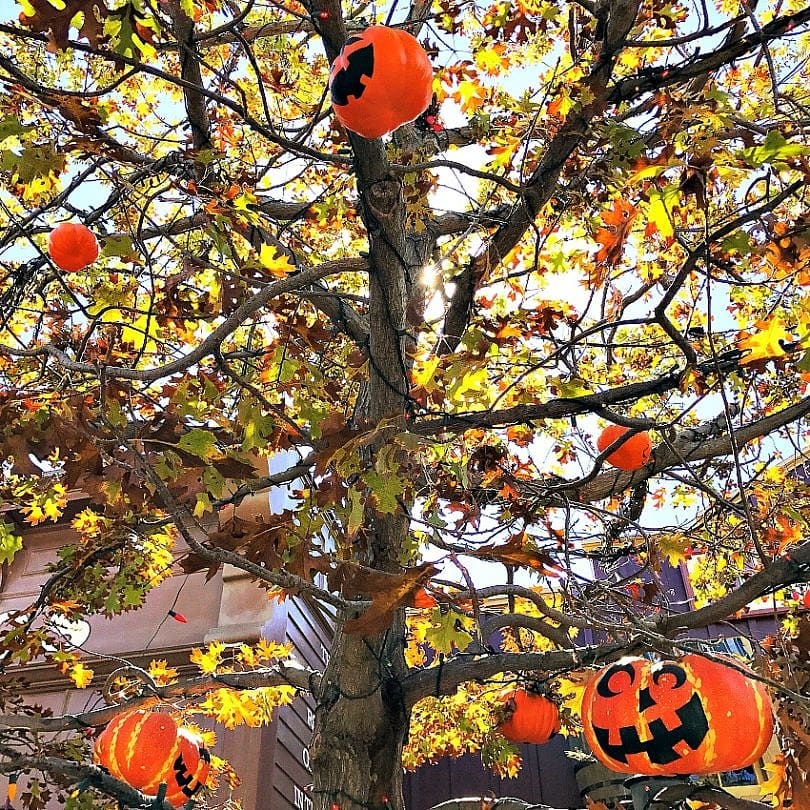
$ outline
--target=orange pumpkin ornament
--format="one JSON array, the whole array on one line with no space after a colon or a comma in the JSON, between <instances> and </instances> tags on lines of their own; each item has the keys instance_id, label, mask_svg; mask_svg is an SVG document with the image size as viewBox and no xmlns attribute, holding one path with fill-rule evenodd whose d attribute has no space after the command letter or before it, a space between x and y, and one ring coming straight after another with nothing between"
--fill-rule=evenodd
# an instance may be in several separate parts
<instances>
[{"instance_id":1,"label":"orange pumpkin ornament","mask_svg":"<svg viewBox=\"0 0 810 810\"><path fill-rule=\"evenodd\" d=\"M560 718L557 704L545 696L523 688L517 688L509 696L509 702L514 708L509 716L498 725L498 729L505 738L513 742L519 743L542 744L548 742L560 729Z\"/></svg>"},{"instance_id":2,"label":"orange pumpkin ornament","mask_svg":"<svg viewBox=\"0 0 810 810\"><path fill-rule=\"evenodd\" d=\"M380 137L417 118L429 105L432 99L433 70L428 56L415 37L405 31L375 24L358 35L349 36L332 66L329 82L332 103L337 119L348 129L368 139Z\"/></svg>"},{"instance_id":3,"label":"orange pumpkin ornament","mask_svg":"<svg viewBox=\"0 0 810 810\"><path fill-rule=\"evenodd\" d=\"M616 468L626 471L634 471L640 469L649 461L652 450L652 444L648 432L641 432L633 435L616 450L606 457L606 461ZM602 431L597 440L597 448L601 453L631 429L617 425L610 425Z\"/></svg>"},{"instance_id":4,"label":"orange pumpkin ornament","mask_svg":"<svg viewBox=\"0 0 810 810\"><path fill-rule=\"evenodd\" d=\"M85 225L76 223L62 223L51 232L48 242L48 253L55 264L64 271L73 272L80 270L91 264L99 257L99 244L94 234Z\"/></svg>"},{"instance_id":5,"label":"orange pumpkin ornament","mask_svg":"<svg viewBox=\"0 0 810 810\"><path fill-rule=\"evenodd\" d=\"M744 768L758 760L766 749L773 733L773 709L769 695L762 684L722 661L709 660L698 655L687 655L675 661L652 662L642 658L624 658L605 668L588 683L583 695L582 716L584 735L596 758L609 769L620 773L671 776L715 773Z\"/></svg>"},{"instance_id":6,"label":"orange pumpkin ornament","mask_svg":"<svg viewBox=\"0 0 810 810\"><path fill-rule=\"evenodd\" d=\"M203 746L200 737L188 729L179 726L169 713L136 710L123 713L111 721L95 743L95 759L115 777L148 795L157 795L161 783L167 784L166 800L176 807L184 806L206 783L210 766L210 755Z\"/></svg>"}]
</instances>

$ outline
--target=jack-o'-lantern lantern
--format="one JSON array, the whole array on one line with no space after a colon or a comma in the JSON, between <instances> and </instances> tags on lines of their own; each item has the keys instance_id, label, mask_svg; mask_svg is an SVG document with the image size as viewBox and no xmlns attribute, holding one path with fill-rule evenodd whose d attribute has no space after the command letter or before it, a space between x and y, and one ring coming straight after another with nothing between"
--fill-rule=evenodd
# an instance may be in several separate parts
<instances>
[{"instance_id":1,"label":"jack-o'-lantern lantern","mask_svg":"<svg viewBox=\"0 0 810 810\"><path fill-rule=\"evenodd\" d=\"M184 806L206 783L210 766L210 755L203 746L200 737L187 728L179 727L169 713L143 710L136 710L123 713L111 721L95 743L95 759L115 777L148 795L157 795L161 784L167 784L166 800L176 807Z\"/></svg>"},{"instance_id":2,"label":"jack-o'-lantern lantern","mask_svg":"<svg viewBox=\"0 0 810 810\"><path fill-rule=\"evenodd\" d=\"M366 138L377 138L417 118L429 105L432 99L433 70L428 56L415 37L404 31L386 26L376 25L348 38L331 69L329 84L333 108L338 119L346 128Z\"/></svg>"},{"instance_id":3,"label":"jack-o'-lantern lantern","mask_svg":"<svg viewBox=\"0 0 810 810\"><path fill-rule=\"evenodd\" d=\"M560 720L559 709L556 703L543 695L527 689L517 688L509 694L507 705L508 716L498 725L498 729L505 738L513 742L519 743L542 744L548 742L560 729Z\"/></svg>"},{"instance_id":4,"label":"jack-o'-lantern lantern","mask_svg":"<svg viewBox=\"0 0 810 810\"><path fill-rule=\"evenodd\" d=\"M48 243L48 253L55 264L64 271L73 272L80 270L97 260L99 253L99 244L94 234L85 225L77 223L61 223L50 233Z\"/></svg>"},{"instance_id":5,"label":"jack-o'-lantern lantern","mask_svg":"<svg viewBox=\"0 0 810 810\"><path fill-rule=\"evenodd\" d=\"M626 471L634 471L640 469L649 461L652 449L652 445L648 432L639 432L629 438L616 450L606 457L606 461L616 468ZM600 435L597 440L597 448L601 453L625 434L630 428L617 425L609 425Z\"/></svg>"},{"instance_id":6,"label":"jack-o'-lantern lantern","mask_svg":"<svg viewBox=\"0 0 810 810\"><path fill-rule=\"evenodd\" d=\"M587 684L583 697L582 718L585 737L596 758L611 770L622 773L669 776L716 773L748 767L762 756L773 734L772 704L764 686L728 662L709 660L698 655L687 655L675 661L652 662L642 658L624 658L605 668Z\"/></svg>"}]
</instances>

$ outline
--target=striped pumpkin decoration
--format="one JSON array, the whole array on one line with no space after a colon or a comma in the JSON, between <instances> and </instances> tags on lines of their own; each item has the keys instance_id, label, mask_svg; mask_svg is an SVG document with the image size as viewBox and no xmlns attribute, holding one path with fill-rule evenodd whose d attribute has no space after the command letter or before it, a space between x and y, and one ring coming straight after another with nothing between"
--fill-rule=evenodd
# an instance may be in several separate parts
<instances>
[{"instance_id":1,"label":"striped pumpkin decoration","mask_svg":"<svg viewBox=\"0 0 810 810\"><path fill-rule=\"evenodd\" d=\"M176 807L181 807L203 787L207 779L210 765L210 757L199 736L177 724L170 713L135 710L123 713L111 721L95 743L95 759L115 777L148 795L157 795L161 783L167 784L166 800Z\"/></svg>"},{"instance_id":2,"label":"striped pumpkin decoration","mask_svg":"<svg viewBox=\"0 0 810 810\"><path fill-rule=\"evenodd\" d=\"M602 670L587 684L583 698L582 716L584 735L596 758L611 770L622 773L669 776L716 773L744 768L757 761L765 751L773 734L773 707L765 687L739 670L719 660L710 660L698 655L687 655L675 661L652 662L643 658L624 658Z\"/></svg>"}]
</instances>

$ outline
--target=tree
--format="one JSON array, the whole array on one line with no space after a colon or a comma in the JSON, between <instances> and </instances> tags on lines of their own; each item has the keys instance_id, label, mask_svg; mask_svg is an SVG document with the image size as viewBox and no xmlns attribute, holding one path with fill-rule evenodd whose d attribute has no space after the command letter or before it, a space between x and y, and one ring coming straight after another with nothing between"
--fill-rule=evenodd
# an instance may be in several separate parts
<instances>
[{"instance_id":1,"label":"tree","mask_svg":"<svg viewBox=\"0 0 810 810\"><path fill-rule=\"evenodd\" d=\"M6 620L4 666L48 655L80 686L88 680L86 663L70 650L47 651L41 618L134 610L171 567L238 566L279 597L303 593L335 609L338 633L325 672L308 672L276 659L276 651L242 652L244 673L228 676L233 693L205 674L191 684L154 671L158 691L192 701L209 692L208 713L217 718L244 688L263 687L265 709L287 698L281 684L314 690L318 707L311 749L314 806L400 810L403 752L410 722L439 723L423 700L526 671L563 689L589 668L629 652L688 649L688 631L732 618L756 598L777 593L789 610L758 671L778 696L785 760L776 801L807 802L807 622L792 591L810 567L804 479L786 475L782 460L804 445L810 334L807 103L808 8L794 2L703 5L655 2L442 2L371 8L365 3L147 0L25 0L19 19L2 22L2 219L2 496L31 524L60 518L70 489L86 492L90 504L72 521L77 534L29 610ZM342 128L329 111L327 72L348 35L374 21L405 27L426 45L435 66L436 109L384 139L367 140ZM137 793L85 762L87 746L47 742L36 732L104 723L124 706L149 702L146 692L83 718L34 718L5 696L0 772L33 769L62 784L85 780L103 794L137 806ZM649 572L694 553L704 604L682 614L653 585L583 574L583 561L606 565L627 557ZM70 274L51 263L45 241L55 225L71 218L92 228L101 242L101 259ZM606 422L652 433L652 460L634 472L612 469L592 441ZM297 506L269 523L243 521L224 510L258 489L303 478ZM293 447L301 459L287 474L258 475L262 456ZM485 733L474 739L502 769L514 767L514 753ZM10 562L22 541L6 521L0 539L3 559ZM472 559L495 570L484 585L473 580ZM217 672L219 652L199 654L202 672ZM501 650L488 646L495 629L504 637ZM410 748L410 763L431 755Z\"/></svg>"}]
</instances>

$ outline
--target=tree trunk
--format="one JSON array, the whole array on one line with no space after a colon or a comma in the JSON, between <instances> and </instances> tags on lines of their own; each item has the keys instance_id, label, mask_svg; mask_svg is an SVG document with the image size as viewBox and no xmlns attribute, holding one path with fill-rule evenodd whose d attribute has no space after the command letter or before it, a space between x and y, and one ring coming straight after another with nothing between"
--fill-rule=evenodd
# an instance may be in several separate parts
<instances>
[{"instance_id":1,"label":"tree trunk","mask_svg":"<svg viewBox=\"0 0 810 810\"><path fill-rule=\"evenodd\" d=\"M342 810L399 810L403 809L401 756L409 725L409 713L403 701L401 687L407 669L404 657L405 613L400 609L388 629L373 636L345 635L340 624L319 693L314 733L310 749L310 760L313 771L313 803L316 810L332 810L335 804ZM362 213L369 235L369 394L366 421L373 425L385 419L390 428L367 452L366 463L372 463L386 436L404 429L408 399L409 337L407 333L407 312L417 267L421 262L406 240L401 182L387 175L387 163L379 143L353 139ZM352 550L353 560L387 573L401 571L401 554L409 529L408 503L396 513L380 515L367 505L364 524Z\"/></svg>"},{"instance_id":2,"label":"tree trunk","mask_svg":"<svg viewBox=\"0 0 810 810\"><path fill-rule=\"evenodd\" d=\"M372 639L338 633L320 692L315 731L310 750L310 758L313 771L313 801L317 810L328 810L336 803L342 810L399 810L403 809L401 756L410 718L402 699L400 685L405 666L403 655L403 616L399 616L393 628Z\"/></svg>"}]
</instances>

